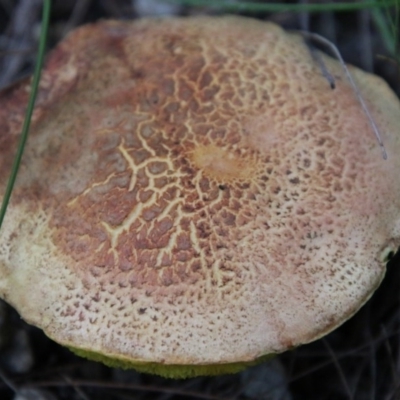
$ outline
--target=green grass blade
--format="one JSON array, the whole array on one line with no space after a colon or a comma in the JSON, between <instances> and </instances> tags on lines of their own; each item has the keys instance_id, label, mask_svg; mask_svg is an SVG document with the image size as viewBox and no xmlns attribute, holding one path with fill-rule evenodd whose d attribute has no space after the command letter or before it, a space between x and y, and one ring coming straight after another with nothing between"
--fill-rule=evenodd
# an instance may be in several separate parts
<instances>
[{"instance_id":1,"label":"green grass blade","mask_svg":"<svg viewBox=\"0 0 400 400\"><path fill-rule=\"evenodd\" d=\"M352 11L364 9L379 8L385 8L395 5L398 0L384 0L386 1L373 0L361 1L357 2L351 1L347 2L315 3L301 3L295 4L273 3L240 2L234 3L223 0L165 0L166 2L173 3L177 3L188 6L209 7L226 11L235 12L285 12L289 11L294 12L305 12L342 11Z\"/></svg>"},{"instance_id":2,"label":"green grass blade","mask_svg":"<svg viewBox=\"0 0 400 400\"><path fill-rule=\"evenodd\" d=\"M392 55L394 54L396 49L395 47L395 43L393 35L389 25L387 19L380 9L377 9L373 11L372 16L378 28L383 41L387 49Z\"/></svg>"},{"instance_id":3,"label":"green grass blade","mask_svg":"<svg viewBox=\"0 0 400 400\"><path fill-rule=\"evenodd\" d=\"M398 51L399 19L398 15L399 9L399 0L397 0L393 7L395 11L394 13L389 11L388 9L384 11L383 9L379 8L372 10L372 17L378 29L384 44L386 48L389 52L391 56L395 58L399 63L400 57Z\"/></svg>"},{"instance_id":4,"label":"green grass blade","mask_svg":"<svg viewBox=\"0 0 400 400\"><path fill-rule=\"evenodd\" d=\"M38 54L33 77L32 88L30 94L29 101L25 116L22 132L18 146L17 152L12 167L12 171L8 181L5 193L0 210L0 228L1 228L7 208L15 182L28 134L32 114L39 84L46 46L46 41L50 15L51 0L44 0L42 15L42 25L39 44Z\"/></svg>"}]
</instances>

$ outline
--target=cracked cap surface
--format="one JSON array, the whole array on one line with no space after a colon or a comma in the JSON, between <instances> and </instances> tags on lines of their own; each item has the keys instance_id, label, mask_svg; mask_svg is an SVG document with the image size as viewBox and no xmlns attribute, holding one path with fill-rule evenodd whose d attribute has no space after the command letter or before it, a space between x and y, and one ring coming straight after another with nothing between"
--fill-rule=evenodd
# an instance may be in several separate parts
<instances>
[{"instance_id":1,"label":"cracked cap surface","mask_svg":"<svg viewBox=\"0 0 400 400\"><path fill-rule=\"evenodd\" d=\"M337 81L333 91L301 40L272 24L236 17L127 21L105 21L77 29L52 52L45 68L26 152L0 238L0 296L17 308L25 320L43 329L51 338L65 345L125 360L169 364L213 364L250 361L268 353L276 353L319 338L349 318L367 300L383 278L387 253L400 245L400 159L399 102L381 79L352 68L352 73L381 131L389 158L383 161L377 141L338 63L324 56L327 67ZM29 91L26 80L0 93L0 196L4 193Z\"/></svg>"}]
</instances>

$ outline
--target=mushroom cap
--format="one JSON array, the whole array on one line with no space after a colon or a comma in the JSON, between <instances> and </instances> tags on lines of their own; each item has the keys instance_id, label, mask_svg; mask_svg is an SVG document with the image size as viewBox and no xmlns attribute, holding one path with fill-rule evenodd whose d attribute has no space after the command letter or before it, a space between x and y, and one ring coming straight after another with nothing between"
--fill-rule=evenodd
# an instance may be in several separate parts
<instances>
[{"instance_id":1,"label":"mushroom cap","mask_svg":"<svg viewBox=\"0 0 400 400\"><path fill-rule=\"evenodd\" d=\"M204 373L201 366L249 363L267 354L278 353L321 337L348 319L364 304L383 279L387 255L400 245L400 102L381 79L351 67L351 72L379 128L389 157L384 161L372 129L338 62L321 55L337 86L332 90L301 38L269 23L238 17L199 17L156 20L146 19L132 22L105 21L76 29L51 53L44 71L29 138L18 179L0 235L0 296L15 307L26 321L43 329L50 338L91 357L142 365L198 366L185 375ZM27 80L0 93L0 196L4 193L29 93Z\"/></svg>"}]
</instances>

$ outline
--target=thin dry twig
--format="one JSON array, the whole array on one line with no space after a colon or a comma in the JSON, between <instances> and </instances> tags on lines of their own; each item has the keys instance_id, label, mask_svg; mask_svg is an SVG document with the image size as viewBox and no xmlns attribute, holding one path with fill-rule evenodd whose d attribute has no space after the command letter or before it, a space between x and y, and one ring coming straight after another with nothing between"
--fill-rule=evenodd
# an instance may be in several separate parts
<instances>
[{"instance_id":1,"label":"thin dry twig","mask_svg":"<svg viewBox=\"0 0 400 400\"><path fill-rule=\"evenodd\" d=\"M62 375L62 378L73 387L76 392L81 399L86 400L90 400L88 396L84 393L82 389L76 385L75 384L74 380L69 377L66 375Z\"/></svg>"},{"instance_id":2,"label":"thin dry twig","mask_svg":"<svg viewBox=\"0 0 400 400\"><path fill-rule=\"evenodd\" d=\"M74 380L74 385L77 387L92 387L96 388L119 389L142 391L157 393L169 393L181 396L184 398L194 398L206 400L232 400L234 399L224 398L209 394L204 394L196 392L181 390L174 388L160 386L148 385L133 384L109 382L84 380ZM56 381L55 379L50 381L44 381L27 384L22 387L25 389L29 388L48 387L55 387L70 386L69 383L62 380Z\"/></svg>"},{"instance_id":3,"label":"thin dry twig","mask_svg":"<svg viewBox=\"0 0 400 400\"><path fill-rule=\"evenodd\" d=\"M353 395L350 387L339 363L338 359L336 355L325 338L323 338L322 341L326 348L338 373L340 379L349 399L353 399Z\"/></svg>"},{"instance_id":4,"label":"thin dry twig","mask_svg":"<svg viewBox=\"0 0 400 400\"><path fill-rule=\"evenodd\" d=\"M18 388L11 379L9 379L7 375L0 369L0 379L3 380L3 381L7 387L11 389L14 393L16 393L18 392Z\"/></svg>"},{"instance_id":5,"label":"thin dry twig","mask_svg":"<svg viewBox=\"0 0 400 400\"><path fill-rule=\"evenodd\" d=\"M325 63L319 52L310 44L307 42L306 43L310 45L308 46L311 54L316 63L319 65L323 75L327 80L329 84L331 89L335 89L336 85L334 77L330 73L327 68Z\"/></svg>"},{"instance_id":6,"label":"thin dry twig","mask_svg":"<svg viewBox=\"0 0 400 400\"><path fill-rule=\"evenodd\" d=\"M92 1L93 0L79 0L81 1L77 1L72 11L72 13L64 28L62 36L64 37L70 31L75 27L82 21L84 16L87 12Z\"/></svg>"},{"instance_id":7,"label":"thin dry twig","mask_svg":"<svg viewBox=\"0 0 400 400\"><path fill-rule=\"evenodd\" d=\"M335 45L331 42L318 34L302 31L301 30L301 34L306 37L322 44L331 49L331 50L339 61L349 81L364 112L367 117L376 137L378 142L381 149L383 159L386 160L387 158L387 153L382 140L380 132L373 118L366 105L364 100L359 91L339 51Z\"/></svg>"}]
</instances>

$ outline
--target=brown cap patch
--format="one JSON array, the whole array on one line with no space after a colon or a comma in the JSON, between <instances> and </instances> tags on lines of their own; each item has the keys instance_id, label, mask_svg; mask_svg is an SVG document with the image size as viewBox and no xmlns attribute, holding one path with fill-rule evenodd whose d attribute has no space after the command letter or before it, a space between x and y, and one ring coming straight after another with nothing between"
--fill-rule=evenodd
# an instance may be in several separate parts
<instances>
[{"instance_id":1,"label":"brown cap patch","mask_svg":"<svg viewBox=\"0 0 400 400\"><path fill-rule=\"evenodd\" d=\"M0 239L0 295L16 307L25 319L38 326L57 341L70 346L132 360L176 364L207 364L246 361L314 340L339 325L360 308L380 282L385 272L384 249L396 249L400 242L400 160L399 101L379 78L351 69L382 134L389 158L385 162L369 125L338 63L324 56L327 67L336 78L336 90L332 90L299 37L285 33L275 25L235 17L128 21L107 21L77 29L51 54L44 73L28 145ZM0 196L4 192L29 90L26 81L0 94Z\"/></svg>"}]
</instances>

